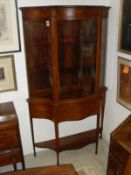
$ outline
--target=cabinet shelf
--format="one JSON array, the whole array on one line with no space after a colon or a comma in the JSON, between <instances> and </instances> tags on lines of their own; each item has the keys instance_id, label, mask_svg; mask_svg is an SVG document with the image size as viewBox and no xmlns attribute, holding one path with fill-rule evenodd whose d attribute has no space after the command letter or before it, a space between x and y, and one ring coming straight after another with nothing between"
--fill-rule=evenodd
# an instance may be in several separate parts
<instances>
[{"instance_id":1,"label":"cabinet shelf","mask_svg":"<svg viewBox=\"0 0 131 175\"><path fill-rule=\"evenodd\" d=\"M87 131L72 135L60 138L59 141L59 151L61 151L73 149L79 149L87 145L95 142L96 138L96 129L92 129L92 130ZM55 151L56 151L57 147L56 149L56 143L55 145L56 140L54 139L46 141L43 142L35 143L35 146L39 148L46 148L51 149Z\"/></svg>"}]
</instances>

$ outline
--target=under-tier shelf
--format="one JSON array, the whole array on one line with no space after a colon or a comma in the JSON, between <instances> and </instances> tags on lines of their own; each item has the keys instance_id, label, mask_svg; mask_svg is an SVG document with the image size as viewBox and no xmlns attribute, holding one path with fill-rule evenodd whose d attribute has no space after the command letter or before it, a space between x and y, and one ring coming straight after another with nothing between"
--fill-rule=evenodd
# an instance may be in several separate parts
<instances>
[{"instance_id":1,"label":"under-tier shelf","mask_svg":"<svg viewBox=\"0 0 131 175\"><path fill-rule=\"evenodd\" d=\"M92 130L87 131L76 134L70 135L71 136L67 136L60 138L59 139L59 152L63 151L64 150L79 149L87 145L88 144L96 142L96 129L92 129ZM35 143L35 146L39 148L46 148L51 149L55 151L56 151L56 139L51 139L53 140L50 140L42 142Z\"/></svg>"}]
</instances>

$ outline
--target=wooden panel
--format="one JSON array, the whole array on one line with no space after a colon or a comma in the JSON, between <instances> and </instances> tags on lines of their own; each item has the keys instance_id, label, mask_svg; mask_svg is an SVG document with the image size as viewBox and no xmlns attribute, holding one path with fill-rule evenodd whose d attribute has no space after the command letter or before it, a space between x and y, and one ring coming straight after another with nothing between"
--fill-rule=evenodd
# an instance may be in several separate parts
<instances>
[{"instance_id":1,"label":"wooden panel","mask_svg":"<svg viewBox=\"0 0 131 175\"><path fill-rule=\"evenodd\" d=\"M17 132L16 129L15 129L11 127L10 127L8 131L6 127L6 130L4 130L0 131L0 138L1 142L2 140L4 141L0 143L0 149L6 149L11 147L15 147L19 145L19 143L16 133Z\"/></svg>"},{"instance_id":2,"label":"wooden panel","mask_svg":"<svg viewBox=\"0 0 131 175\"><path fill-rule=\"evenodd\" d=\"M40 57L41 55L40 59L38 56L37 65L37 66L41 66L41 64L38 65L39 61L43 64L43 63L41 59L42 58L44 59L43 61L45 62L46 55L47 57L48 53L48 48L46 47L49 47L49 40L48 42L49 36L49 29L46 25L46 21L45 20L41 21L36 21L34 22L30 21L26 21L24 22L25 34L24 32L25 36L26 46L28 50L26 51L29 55L31 51L34 55L36 57L37 52L43 51L43 57L41 54ZM48 60L46 60L47 63ZM48 59L48 57L46 58ZM43 50L42 49L43 47ZM33 63L34 65L34 62Z\"/></svg>"},{"instance_id":3,"label":"wooden panel","mask_svg":"<svg viewBox=\"0 0 131 175\"><path fill-rule=\"evenodd\" d=\"M0 103L0 125L3 125L4 122L8 123L6 122L10 122L14 123L14 121L17 121L16 112L14 106L12 102L6 102L4 103ZM8 117L9 116L11 117Z\"/></svg>"},{"instance_id":4,"label":"wooden panel","mask_svg":"<svg viewBox=\"0 0 131 175\"><path fill-rule=\"evenodd\" d=\"M102 7L96 7L98 8L92 7L79 7L75 6L77 7L64 7L60 8L58 7L54 10L56 10L56 19L59 20L77 20L91 18L97 18L101 16L102 9L100 8Z\"/></svg>"},{"instance_id":5,"label":"wooden panel","mask_svg":"<svg viewBox=\"0 0 131 175\"><path fill-rule=\"evenodd\" d=\"M37 20L41 20L49 18L50 12L50 10L46 7L47 8L43 8L37 7L39 8L33 7L35 8L31 7L33 8L21 8L23 16L23 19L26 20L34 21Z\"/></svg>"},{"instance_id":6,"label":"wooden panel","mask_svg":"<svg viewBox=\"0 0 131 175\"><path fill-rule=\"evenodd\" d=\"M94 99L84 100L74 100L70 101L70 102L65 100L65 103L64 101L60 104L56 106L54 106L54 115L56 116L54 116L57 122L67 121L80 120L85 118L86 117L90 116L94 114L98 114L100 111L100 102L99 98L92 98Z\"/></svg>"},{"instance_id":7,"label":"wooden panel","mask_svg":"<svg viewBox=\"0 0 131 175\"><path fill-rule=\"evenodd\" d=\"M129 154L127 151L116 142L112 140L111 142L111 146L110 150L111 154L116 158L114 159L117 159L121 165L121 166L125 167L127 163ZM124 160L123 158L124 156Z\"/></svg>"},{"instance_id":8,"label":"wooden panel","mask_svg":"<svg viewBox=\"0 0 131 175\"><path fill-rule=\"evenodd\" d=\"M33 118L39 118L48 119L52 120L53 119L53 115L52 102L47 100L46 102L46 100L38 99L30 99L32 100L28 100L30 113L30 117Z\"/></svg>"},{"instance_id":9,"label":"wooden panel","mask_svg":"<svg viewBox=\"0 0 131 175\"><path fill-rule=\"evenodd\" d=\"M0 153L0 166L2 166L11 164L15 163L14 164L18 162L20 162L21 158L22 160L21 154L18 148L16 148L11 150L9 149L5 151L1 152Z\"/></svg>"},{"instance_id":10,"label":"wooden panel","mask_svg":"<svg viewBox=\"0 0 131 175\"><path fill-rule=\"evenodd\" d=\"M13 172L5 174L7 173L4 174L6 175L78 175L73 166L74 165L68 164L64 165L56 166L48 166L35 168L31 168L27 169L28 170Z\"/></svg>"},{"instance_id":11,"label":"wooden panel","mask_svg":"<svg viewBox=\"0 0 131 175\"><path fill-rule=\"evenodd\" d=\"M110 164L109 170L107 175L123 175L124 173L124 168L123 170L119 164L119 162L114 158L116 157L114 157L111 155L110 154L109 161L109 166Z\"/></svg>"},{"instance_id":12,"label":"wooden panel","mask_svg":"<svg viewBox=\"0 0 131 175\"><path fill-rule=\"evenodd\" d=\"M59 138L59 152L64 151L62 150L79 149L87 145L87 144L94 143L96 140L96 129L91 130L87 131L72 135L63 137L61 138ZM51 149L56 151L56 149L57 149L55 144L56 140L54 139L51 140L42 142L39 142L34 145L39 148L46 148Z\"/></svg>"}]
</instances>

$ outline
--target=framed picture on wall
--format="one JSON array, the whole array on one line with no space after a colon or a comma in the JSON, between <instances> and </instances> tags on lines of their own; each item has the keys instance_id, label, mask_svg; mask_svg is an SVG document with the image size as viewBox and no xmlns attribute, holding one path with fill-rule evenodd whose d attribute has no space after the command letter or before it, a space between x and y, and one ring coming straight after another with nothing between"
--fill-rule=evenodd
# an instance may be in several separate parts
<instances>
[{"instance_id":1,"label":"framed picture on wall","mask_svg":"<svg viewBox=\"0 0 131 175\"><path fill-rule=\"evenodd\" d=\"M18 20L17 5L16 0L0 0L0 53L15 52L20 51L20 44L19 29Z\"/></svg>"},{"instance_id":2,"label":"framed picture on wall","mask_svg":"<svg viewBox=\"0 0 131 175\"><path fill-rule=\"evenodd\" d=\"M6 56L0 56L0 92L10 91L17 90L16 80L15 67L14 61L14 57L13 55L10 55Z\"/></svg>"},{"instance_id":3,"label":"framed picture on wall","mask_svg":"<svg viewBox=\"0 0 131 175\"><path fill-rule=\"evenodd\" d=\"M120 5L120 12L119 27L119 34L118 49L119 51L124 52L130 54L131 54L131 0L120 0L121 4Z\"/></svg>"},{"instance_id":4,"label":"framed picture on wall","mask_svg":"<svg viewBox=\"0 0 131 175\"><path fill-rule=\"evenodd\" d=\"M118 60L118 69L117 84L117 100L120 104L124 106L130 110L131 110L131 60L126 59L121 57L119 57Z\"/></svg>"}]
</instances>

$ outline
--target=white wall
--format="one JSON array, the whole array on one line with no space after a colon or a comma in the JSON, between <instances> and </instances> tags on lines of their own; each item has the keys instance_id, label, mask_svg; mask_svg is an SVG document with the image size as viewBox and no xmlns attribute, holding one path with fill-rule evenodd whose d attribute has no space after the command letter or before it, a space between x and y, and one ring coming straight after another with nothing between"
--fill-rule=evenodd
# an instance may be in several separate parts
<instances>
[{"instance_id":1,"label":"white wall","mask_svg":"<svg viewBox=\"0 0 131 175\"><path fill-rule=\"evenodd\" d=\"M130 111L118 103L116 102L117 86L117 66L118 56L121 56L125 58L131 59L131 56L126 54L121 53L117 51L119 24L120 3L120 0L110 0L111 10L110 8L109 19L108 38L107 58L107 65L106 84L108 88L106 104L105 116L104 129L104 139L105 137L107 141L109 141L109 137L112 130L120 124L130 113Z\"/></svg>"},{"instance_id":2,"label":"white wall","mask_svg":"<svg viewBox=\"0 0 131 175\"><path fill-rule=\"evenodd\" d=\"M83 1L79 0L44 0L46 1L41 0L37 0L37 3L36 0L29 0L31 1L23 0L18 0L20 1L16 0L18 1L18 6L24 6L22 7L27 6L35 6L50 5L109 5L109 0L98 0L100 1L96 0L81 0Z\"/></svg>"},{"instance_id":3,"label":"white wall","mask_svg":"<svg viewBox=\"0 0 131 175\"><path fill-rule=\"evenodd\" d=\"M107 70L106 83L108 88L106 108L105 114L104 129L104 136L108 142L109 140L109 135L112 130L129 114L129 111L120 105L116 101L116 86L117 76L116 78L117 72L117 57L124 54L117 52L117 43L118 29L119 7L119 0L81 0L51 0L53 1L47 0L18 0L18 7L28 6L57 5L70 5L74 4L79 5L106 5L106 6L110 5L111 7L109 14L109 27L108 38L107 61ZM22 51L14 54L15 56L16 75L17 77L18 90L10 92L0 93L0 102L8 101L12 100L14 102L19 119L20 129L21 134L24 153L25 154L31 153L33 149L32 148L32 142L31 138L29 118L28 111L28 106L26 102L26 98L28 98L27 81L26 77L25 60L23 38L23 33L21 13L19 9L19 17L20 31ZM65 123L60 126L61 135L66 135L72 133L78 132L80 130L85 130L91 128L95 126L95 115L93 118L87 119L83 121L77 122L69 122L67 126ZM52 122L46 121L34 121L35 129L35 137L37 141L43 139L45 140L54 137L54 130ZM130 58L127 54L123 56Z\"/></svg>"}]
</instances>

